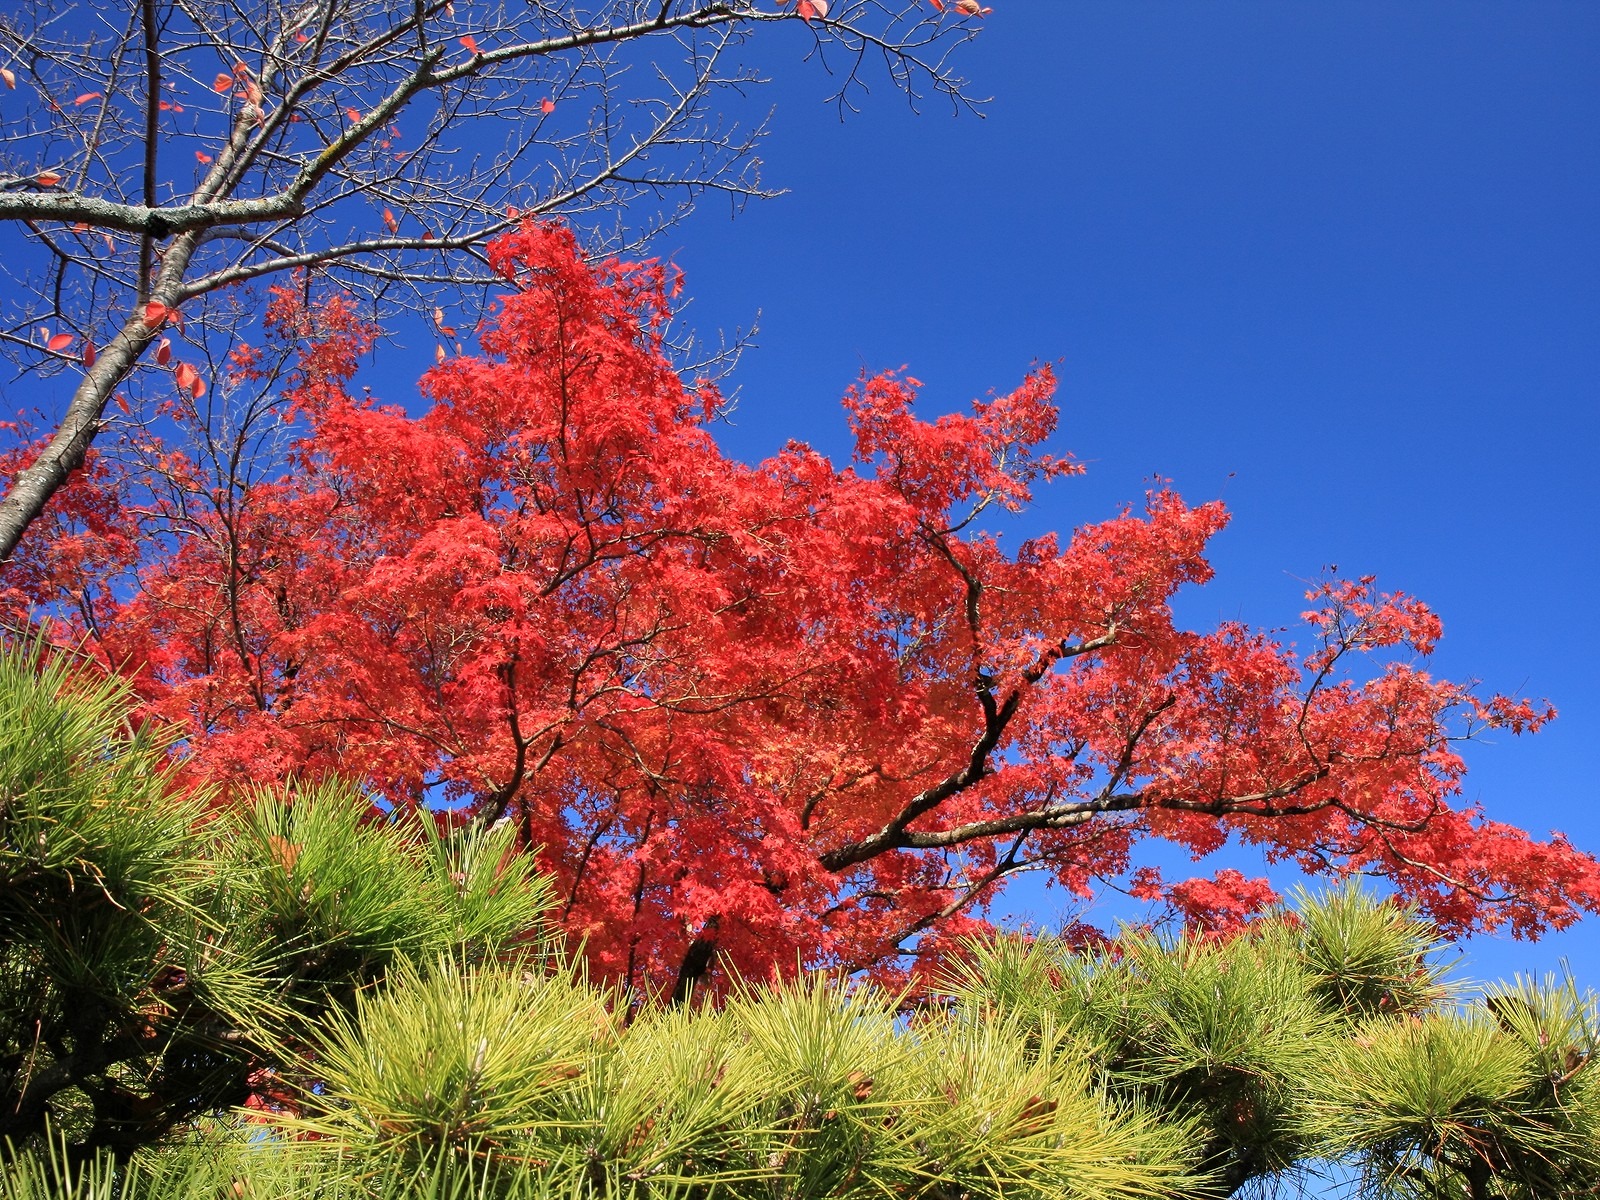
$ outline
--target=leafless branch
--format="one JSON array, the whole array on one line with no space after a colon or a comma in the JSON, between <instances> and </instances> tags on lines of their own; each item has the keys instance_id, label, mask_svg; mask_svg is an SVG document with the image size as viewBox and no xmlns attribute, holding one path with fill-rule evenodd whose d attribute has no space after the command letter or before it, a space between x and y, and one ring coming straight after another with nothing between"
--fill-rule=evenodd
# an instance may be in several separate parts
<instances>
[{"instance_id":1,"label":"leafless branch","mask_svg":"<svg viewBox=\"0 0 1600 1200\"><path fill-rule=\"evenodd\" d=\"M740 125L721 116L722 103L760 81L743 53L749 38L785 26L813 37L818 56L837 58L840 103L853 105L873 60L904 94L970 104L949 57L976 25L916 0L844 0L826 18L803 22L792 8L759 9L754 0L411 0L137 0L86 0L67 9L33 0L0 16L0 64L13 87L0 92L0 217L19 234L2 267L10 276L0 342L33 378L78 375L45 451L13 480L0 506L0 564L96 439L112 395L137 383L148 351L164 336L180 338L193 360L210 337L234 335L258 317L253 307L227 301L232 289L299 271L361 297L376 320L445 303L481 303L494 281L481 246L526 216L562 216L613 248L638 243L708 193L743 201L769 195L754 154L765 124ZM64 332L74 338L69 351L48 348ZM87 344L99 348L93 367L83 363Z\"/></svg>"}]
</instances>

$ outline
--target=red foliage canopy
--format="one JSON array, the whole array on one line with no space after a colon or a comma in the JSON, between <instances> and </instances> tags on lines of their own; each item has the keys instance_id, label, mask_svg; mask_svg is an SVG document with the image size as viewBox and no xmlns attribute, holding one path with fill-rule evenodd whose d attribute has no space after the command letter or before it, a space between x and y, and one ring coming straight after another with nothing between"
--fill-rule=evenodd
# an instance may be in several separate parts
<instances>
[{"instance_id":1,"label":"red foliage canopy","mask_svg":"<svg viewBox=\"0 0 1600 1200\"><path fill-rule=\"evenodd\" d=\"M604 975L657 986L686 985L719 953L746 971L828 963L883 970L976 924L1001 878L1032 865L1076 892L1114 876L1222 928L1271 901L1270 888L1235 873L1169 885L1133 859L1137 842L1153 835L1204 853L1235 837L1325 876L1376 871L1451 931L1502 924L1528 934L1600 907L1600 865L1559 838L1542 843L1461 803L1457 741L1486 726L1536 727L1549 712L1432 677L1420 665L1440 630L1426 606L1363 581L1331 581L1313 591L1308 653L1236 624L1205 633L1176 629L1169 603L1179 586L1209 578L1204 549L1226 514L1158 491L1144 509L1005 552L975 519L1026 502L1036 483L1078 468L1038 449L1055 428L1051 372L1039 369L1015 391L929 423L911 414L917 381L894 373L863 380L844 398L858 449L844 470L800 443L755 467L725 458L706 427L720 400L711 386L686 387L662 350L668 274L656 264L583 266L566 231L531 227L496 244L492 262L512 287L478 357L450 357L422 379L423 416L351 395L348 386L373 336L337 298L312 309L278 290L268 322L296 356L276 415L288 469L262 478L200 426L194 388L175 388L170 414L191 440L183 450L140 439L138 468L101 459L70 488L6 577L13 606L51 606L104 664L134 676L153 716L182 726L191 775L225 783L346 772L394 806L464 805L481 820L514 819L561 885L562 919ZM274 385L271 353L241 348L213 394Z\"/></svg>"}]
</instances>

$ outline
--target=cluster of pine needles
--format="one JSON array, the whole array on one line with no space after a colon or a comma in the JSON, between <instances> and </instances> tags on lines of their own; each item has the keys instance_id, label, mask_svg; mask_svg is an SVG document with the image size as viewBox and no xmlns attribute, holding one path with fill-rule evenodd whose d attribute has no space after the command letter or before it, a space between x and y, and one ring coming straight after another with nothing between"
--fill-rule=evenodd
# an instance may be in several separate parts
<instances>
[{"instance_id":1,"label":"cluster of pine needles","mask_svg":"<svg viewBox=\"0 0 1600 1200\"><path fill-rule=\"evenodd\" d=\"M1600 1029L1594 999L1566 980L1475 990L1446 977L1436 933L1414 914L1352 887L1310 898L1229 939L1138 931L1087 949L1044 936L976 941L915 997L824 974L735 987L715 1003L656 1004L591 981L540 922L552 893L499 830L375 818L369 800L343 784L260 794L253 805L216 805L174 780L170 747L128 724L129 696L30 645L0 653L0 1130L0 1194L15 1200L711 1200L979 1199L1128 1200L1300 1192L1333 1174L1368 1196L1407 1200L1539 1200L1600 1195Z\"/></svg>"}]
</instances>

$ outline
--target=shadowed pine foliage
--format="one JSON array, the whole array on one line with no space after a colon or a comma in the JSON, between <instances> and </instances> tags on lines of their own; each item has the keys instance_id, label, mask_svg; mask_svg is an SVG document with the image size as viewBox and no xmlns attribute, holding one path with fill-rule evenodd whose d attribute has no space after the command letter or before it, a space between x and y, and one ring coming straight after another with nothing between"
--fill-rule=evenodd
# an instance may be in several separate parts
<instances>
[{"instance_id":1,"label":"shadowed pine foliage","mask_svg":"<svg viewBox=\"0 0 1600 1200\"><path fill-rule=\"evenodd\" d=\"M304 794L264 793L244 808L212 808L205 793L176 790L162 737L129 724L129 697L123 684L72 670L70 655L43 656L37 643L0 652L0 1136L24 1145L52 1126L72 1159L101 1150L119 1156L183 1130L194 1118L270 1094L294 1067L307 1035L401 962L427 962L446 951L469 963L498 958L536 932L548 893L522 856L509 854L508 831L441 833L427 822L392 823L349 788L330 785Z\"/></svg>"}]
</instances>

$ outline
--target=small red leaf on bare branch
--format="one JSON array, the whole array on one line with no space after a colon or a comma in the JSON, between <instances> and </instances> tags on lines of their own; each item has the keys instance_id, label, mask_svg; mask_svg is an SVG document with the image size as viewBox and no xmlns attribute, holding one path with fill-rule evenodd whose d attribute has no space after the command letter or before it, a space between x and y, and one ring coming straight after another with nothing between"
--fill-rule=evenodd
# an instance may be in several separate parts
<instances>
[{"instance_id":1,"label":"small red leaf on bare branch","mask_svg":"<svg viewBox=\"0 0 1600 1200\"><path fill-rule=\"evenodd\" d=\"M189 363L179 363L175 370L175 380L180 388L189 391L192 396L197 399L205 393L207 385L200 373Z\"/></svg>"}]
</instances>

